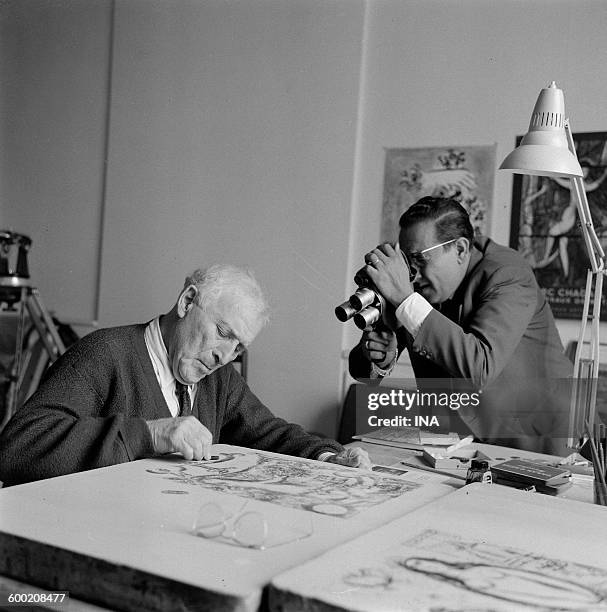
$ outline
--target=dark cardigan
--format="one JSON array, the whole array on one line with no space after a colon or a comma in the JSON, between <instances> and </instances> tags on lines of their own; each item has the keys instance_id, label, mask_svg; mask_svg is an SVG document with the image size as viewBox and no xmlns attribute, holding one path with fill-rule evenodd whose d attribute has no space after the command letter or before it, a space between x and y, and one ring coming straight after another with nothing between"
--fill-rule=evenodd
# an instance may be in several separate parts
<instances>
[{"instance_id":1,"label":"dark cardigan","mask_svg":"<svg viewBox=\"0 0 607 612\"><path fill-rule=\"evenodd\" d=\"M85 337L51 366L39 388L10 421L0 436L0 480L9 485L111 465L154 455L151 436L145 421L171 416L154 372L144 340L145 324L98 330ZM274 416L251 391L232 365L228 364L201 380L198 384L192 413L212 432L213 442L231 444L316 459L324 451L339 452L343 448L336 442L308 434L302 428Z\"/></svg>"}]
</instances>

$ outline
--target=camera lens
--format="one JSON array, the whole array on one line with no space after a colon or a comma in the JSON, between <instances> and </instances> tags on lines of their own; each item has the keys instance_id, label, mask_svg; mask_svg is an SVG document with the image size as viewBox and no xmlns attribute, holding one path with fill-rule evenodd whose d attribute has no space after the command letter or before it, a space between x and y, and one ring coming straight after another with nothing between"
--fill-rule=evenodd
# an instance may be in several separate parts
<instances>
[{"instance_id":1,"label":"camera lens","mask_svg":"<svg viewBox=\"0 0 607 612\"><path fill-rule=\"evenodd\" d=\"M372 305L376 299L376 295L374 291L368 288L360 288L350 297L349 302L353 308L357 311L359 311L367 307Z\"/></svg>"},{"instance_id":2,"label":"camera lens","mask_svg":"<svg viewBox=\"0 0 607 612\"><path fill-rule=\"evenodd\" d=\"M346 322L355 315L359 311L351 305L349 301L346 301L335 308L335 314L338 320L342 322Z\"/></svg>"},{"instance_id":3,"label":"camera lens","mask_svg":"<svg viewBox=\"0 0 607 612\"><path fill-rule=\"evenodd\" d=\"M375 307L370 306L355 314L353 319L355 324L358 328L363 330L368 327L371 326L379 320L381 313L379 309Z\"/></svg>"}]
</instances>

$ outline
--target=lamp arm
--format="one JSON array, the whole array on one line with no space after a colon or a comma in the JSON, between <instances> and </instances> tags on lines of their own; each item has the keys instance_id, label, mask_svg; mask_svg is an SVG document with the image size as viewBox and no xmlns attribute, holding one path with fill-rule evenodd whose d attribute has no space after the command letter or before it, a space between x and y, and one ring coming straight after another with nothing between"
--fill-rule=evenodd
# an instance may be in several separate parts
<instances>
[{"instance_id":1,"label":"lamp arm","mask_svg":"<svg viewBox=\"0 0 607 612\"><path fill-rule=\"evenodd\" d=\"M577 207L580 218L581 228L591 264L591 268L594 273L604 269L605 252L596 233L593 223L583 182L583 178L579 177L573 177L570 179L575 193Z\"/></svg>"},{"instance_id":2,"label":"lamp arm","mask_svg":"<svg viewBox=\"0 0 607 612\"><path fill-rule=\"evenodd\" d=\"M575 176L570 178L570 185L580 220L582 233L590 261L590 270L588 271L582 318L574 365L574 383L570 413L569 446L574 447L575 438L581 439L584 422L594 423L596 415L596 404L600 356L600 318L602 297L603 277L605 273L605 253L595 230L590 211L583 177ZM577 158L569 121L567 118L564 126L569 150ZM587 323L590 323L589 336L587 342Z\"/></svg>"}]
</instances>

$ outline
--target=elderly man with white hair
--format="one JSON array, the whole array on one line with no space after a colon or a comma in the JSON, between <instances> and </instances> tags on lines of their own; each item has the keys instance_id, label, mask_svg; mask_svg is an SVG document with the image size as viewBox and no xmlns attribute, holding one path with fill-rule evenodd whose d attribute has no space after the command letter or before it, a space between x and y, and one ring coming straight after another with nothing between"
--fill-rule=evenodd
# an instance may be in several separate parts
<instances>
[{"instance_id":1,"label":"elderly man with white hair","mask_svg":"<svg viewBox=\"0 0 607 612\"><path fill-rule=\"evenodd\" d=\"M137 324L98 330L83 338L49 368L39 388L9 422L0 436L0 478L6 486L174 452L181 453L186 460L210 458L212 443L224 443L333 462L356 467L370 468L369 456L359 449L344 450L337 442L309 434L299 426L274 416L255 396L231 363L254 339L268 320L268 306L261 289L251 272L229 265L215 265L188 276L172 310L146 324Z\"/></svg>"}]
</instances>

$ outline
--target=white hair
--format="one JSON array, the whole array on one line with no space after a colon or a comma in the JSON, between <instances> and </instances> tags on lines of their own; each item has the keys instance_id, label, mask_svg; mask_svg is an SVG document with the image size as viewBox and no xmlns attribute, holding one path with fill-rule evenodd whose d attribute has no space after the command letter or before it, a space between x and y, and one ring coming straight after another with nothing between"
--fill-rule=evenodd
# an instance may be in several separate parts
<instances>
[{"instance_id":1,"label":"white hair","mask_svg":"<svg viewBox=\"0 0 607 612\"><path fill-rule=\"evenodd\" d=\"M206 305L217 300L222 293L228 292L234 297L238 310L249 316L254 315L263 327L269 322L269 305L262 289L252 271L229 264L214 264L208 267L197 269L185 278L184 288L194 284L199 290L195 300L198 305L204 309Z\"/></svg>"}]
</instances>

